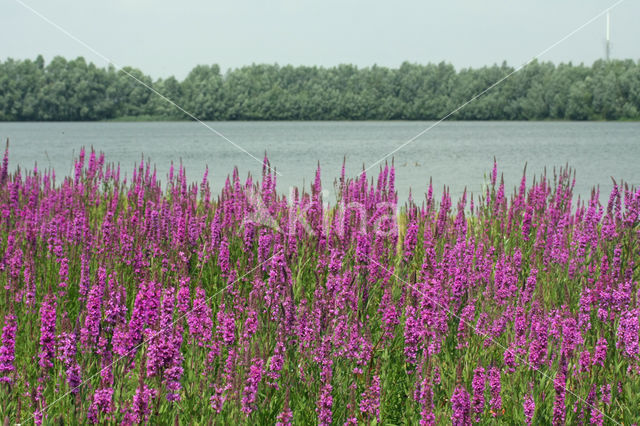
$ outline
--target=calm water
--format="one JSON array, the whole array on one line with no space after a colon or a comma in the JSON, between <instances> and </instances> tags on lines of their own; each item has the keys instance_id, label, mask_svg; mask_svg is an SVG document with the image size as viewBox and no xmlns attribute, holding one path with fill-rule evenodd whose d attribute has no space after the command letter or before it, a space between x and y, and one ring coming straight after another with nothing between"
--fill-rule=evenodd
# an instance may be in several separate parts
<instances>
[{"instance_id":1,"label":"calm water","mask_svg":"<svg viewBox=\"0 0 640 426\"><path fill-rule=\"evenodd\" d=\"M465 186L474 193L481 192L495 156L508 188L518 186L526 162L528 179L541 174L543 169L568 164L577 171L576 192L585 197L597 184L607 196L612 187L611 177L624 180L637 187L640 183L640 123L444 122L394 154L397 171L397 187L402 201L412 189L415 198L422 198L431 176L436 189L448 184L453 194L460 195ZM107 161L119 163L128 176L143 154L156 164L160 176L166 177L171 161L182 161L191 180L199 182L208 164L210 181L215 189L221 187L226 177L236 165L244 177L248 172L259 175L261 164L200 124L191 122L163 123L0 123L0 137L10 138L10 166L32 169L36 160L40 169L52 167L58 176L72 174L72 159L84 145L105 153ZM346 156L347 174L354 175L404 143L433 123L426 122L211 122L211 126L261 160L266 150L272 164L282 174L278 178L278 188L287 193L290 186L310 186L318 161L322 167L324 187L332 191L334 179L339 175L343 160ZM377 165L369 173L379 170Z\"/></svg>"}]
</instances>

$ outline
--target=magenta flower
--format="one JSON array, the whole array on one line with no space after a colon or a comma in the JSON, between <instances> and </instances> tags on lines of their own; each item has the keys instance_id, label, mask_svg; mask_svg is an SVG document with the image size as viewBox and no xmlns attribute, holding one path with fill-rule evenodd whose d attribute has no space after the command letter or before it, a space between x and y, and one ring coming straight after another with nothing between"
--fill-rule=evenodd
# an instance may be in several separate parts
<instances>
[{"instance_id":1,"label":"magenta flower","mask_svg":"<svg viewBox=\"0 0 640 426\"><path fill-rule=\"evenodd\" d=\"M275 425L276 426L291 426L293 418L293 414L288 406L285 406L285 407L280 413L277 417L277 421Z\"/></svg>"},{"instance_id":2,"label":"magenta flower","mask_svg":"<svg viewBox=\"0 0 640 426\"><path fill-rule=\"evenodd\" d=\"M474 371L474 375L472 381L473 397L471 405L472 405L472 409L475 415L475 421L480 421L481 416L484 411L485 399L484 395L486 383L485 370L482 366L478 366Z\"/></svg>"},{"instance_id":3,"label":"magenta flower","mask_svg":"<svg viewBox=\"0 0 640 426\"><path fill-rule=\"evenodd\" d=\"M91 349L97 344L102 316L102 300L104 295L106 276L106 272L104 268L99 268L97 281L90 289L87 300L87 313L85 319L84 326L80 331L80 340L83 347L87 350Z\"/></svg>"},{"instance_id":4,"label":"magenta flower","mask_svg":"<svg viewBox=\"0 0 640 426\"><path fill-rule=\"evenodd\" d=\"M4 321L4 326L2 332L2 346L0 346L0 383L5 383L12 384L14 379L10 375L15 369L14 365L15 355L15 341L17 329L16 317L12 314L6 314Z\"/></svg>"},{"instance_id":5,"label":"magenta flower","mask_svg":"<svg viewBox=\"0 0 640 426\"><path fill-rule=\"evenodd\" d=\"M55 340L56 318L56 309L57 305L55 297L50 294L45 297L40 309L41 325L39 364L42 369L46 371L53 367L53 361L55 353Z\"/></svg>"},{"instance_id":6,"label":"magenta flower","mask_svg":"<svg viewBox=\"0 0 640 426\"><path fill-rule=\"evenodd\" d=\"M469 426L472 424L471 417L471 404L469 395L466 389L460 385L456 387L451 398L452 410L452 414L451 421L453 426Z\"/></svg>"},{"instance_id":7,"label":"magenta flower","mask_svg":"<svg viewBox=\"0 0 640 426\"><path fill-rule=\"evenodd\" d=\"M256 332L258 328L259 323L258 322L258 313L254 310L250 310L245 321L244 327L243 338L247 342Z\"/></svg>"},{"instance_id":8,"label":"magenta flower","mask_svg":"<svg viewBox=\"0 0 640 426\"><path fill-rule=\"evenodd\" d=\"M68 259L65 257L60 260L59 277L59 287L61 288L65 288L67 287L68 275L69 275L68 268Z\"/></svg>"},{"instance_id":9,"label":"magenta flower","mask_svg":"<svg viewBox=\"0 0 640 426\"><path fill-rule=\"evenodd\" d=\"M604 337L600 337L597 342L593 358L593 365L599 365L604 368L604 363L606 359L607 349L607 341Z\"/></svg>"},{"instance_id":10,"label":"magenta flower","mask_svg":"<svg viewBox=\"0 0 640 426\"><path fill-rule=\"evenodd\" d=\"M225 313L225 304L222 304L217 314L217 331L225 345L231 346L235 341L235 320L232 313Z\"/></svg>"},{"instance_id":11,"label":"magenta flower","mask_svg":"<svg viewBox=\"0 0 640 426\"><path fill-rule=\"evenodd\" d=\"M142 384L137 388L133 399L133 403L129 410L125 416L125 420L129 424L147 424L151 414L151 400L155 398L157 391L148 387L146 384Z\"/></svg>"},{"instance_id":12,"label":"magenta flower","mask_svg":"<svg viewBox=\"0 0 640 426\"><path fill-rule=\"evenodd\" d=\"M333 389L332 385L327 383L322 386L320 391L320 395L317 406L316 410L318 414L318 424L322 426L332 425L332 421L333 413L332 415L333 400L332 393Z\"/></svg>"},{"instance_id":13,"label":"magenta flower","mask_svg":"<svg viewBox=\"0 0 640 426\"><path fill-rule=\"evenodd\" d=\"M373 375L371 382L370 387L361 395L360 408L361 413L366 414L373 416L377 419L377 422L380 422L380 395L381 391L380 384L380 379L378 375Z\"/></svg>"},{"instance_id":14,"label":"magenta flower","mask_svg":"<svg viewBox=\"0 0 640 426\"><path fill-rule=\"evenodd\" d=\"M416 310L412 305L407 305L405 313L405 329L404 333L405 343L404 350L407 361L407 363L415 365L418 351L418 345L420 338L420 326L417 318L416 317Z\"/></svg>"},{"instance_id":15,"label":"magenta flower","mask_svg":"<svg viewBox=\"0 0 640 426\"><path fill-rule=\"evenodd\" d=\"M63 363L66 371L67 383L72 394L77 394L79 391L79 386L81 382L80 367L76 359L77 345L77 334L74 332L63 332L58 336L57 349L57 359Z\"/></svg>"},{"instance_id":16,"label":"magenta flower","mask_svg":"<svg viewBox=\"0 0 640 426\"><path fill-rule=\"evenodd\" d=\"M189 312L187 321L191 335L199 346L204 346L211 340L213 324L212 319L212 312L207 302L205 290L201 287L196 288L196 294L193 303L193 309Z\"/></svg>"},{"instance_id":17,"label":"magenta flower","mask_svg":"<svg viewBox=\"0 0 640 426\"><path fill-rule=\"evenodd\" d=\"M496 367L492 367L489 372L489 384L491 392L491 398L490 403L492 411L492 415L495 417L499 415L501 408L502 410L501 387L501 380L500 369Z\"/></svg>"},{"instance_id":18,"label":"magenta flower","mask_svg":"<svg viewBox=\"0 0 640 426\"><path fill-rule=\"evenodd\" d=\"M554 380L555 398L553 406L553 426L564 425L565 421L566 409L565 404L566 384L566 377L565 372L559 371L556 376L555 380Z\"/></svg>"},{"instance_id":19,"label":"magenta flower","mask_svg":"<svg viewBox=\"0 0 640 426\"><path fill-rule=\"evenodd\" d=\"M586 372L590 371L591 365L590 351L586 350L580 353L579 363L580 367L580 372Z\"/></svg>"},{"instance_id":20,"label":"magenta flower","mask_svg":"<svg viewBox=\"0 0 640 426\"><path fill-rule=\"evenodd\" d=\"M604 419L603 412L595 406L594 405L591 409L591 411L590 424L598 426L602 426L604 423Z\"/></svg>"},{"instance_id":21,"label":"magenta flower","mask_svg":"<svg viewBox=\"0 0 640 426\"><path fill-rule=\"evenodd\" d=\"M533 417L535 412L535 402L532 395L531 394L527 394L524 399L523 404L523 408L525 417L526 425L531 426Z\"/></svg>"},{"instance_id":22,"label":"magenta flower","mask_svg":"<svg viewBox=\"0 0 640 426\"><path fill-rule=\"evenodd\" d=\"M107 388L102 388L95 391L92 402L89 408L87 415L89 421L94 424L99 423L100 419L100 413L108 414L114 411L113 400L113 388L109 387Z\"/></svg>"},{"instance_id":23,"label":"magenta flower","mask_svg":"<svg viewBox=\"0 0 640 426\"><path fill-rule=\"evenodd\" d=\"M281 388L277 382L280 377L280 373L284 364L284 359L285 347L282 342L277 342L274 355L270 359L268 372L266 373L271 381L267 384L277 389Z\"/></svg>"},{"instance_id":24,"label":"magenta flower","mask_svg":"<svg viewBox=\"0 0 640 426\"><path fill-rule=\"evenodd\" d=\"M640 353L639 336L640 325L639 318L640 309L634 309L622 313L619 324L617 333L618 341L617 346L623 348L626 356L630 358L637 358Z\"/></svg>"},{"instance_id":25,"label":"magenta flower","mask_svg":"<svg viewBox=\"0 0 640 426\"><path fill-rule=\"evenodd\" d=\"M185 277L180 279L180 282L177 299L178 299L178 310L181 316L184 316L188 314L190 307L191 296L190 295L190 277Z\"/></svg>"},{"instance_id":26,"label":"magenta flower","mask_svg":"<svg viewBox=\"0 0 640 426\"><path fill-rule=\"evenodd\" d=\"M226 392L228 388L226 386L222 386L214 385L214 392L210 399L210 405L213 410L218 414L220 414L222 410L224 403L226 400Z\"/></svg>"},{"instance_id":27,"label":"magenta flower","mask_svg":"<svg viewBox=\"0 0 640 426\"><path fill-rule=\"evenodd\" d=\"M611 402L611 384L604 384L606 385L602 385L600 389L601 393L601 399L604 404L609 405Z\"/></svg>"},{"instance_id":28,"label":"magenta flower","mask_svg":"<svg viewBox=\"0 0 640 426\"><path fill-rule=\"evenodd\" d=\"M259 358L255 358L252 362L246 384L243 392L242 403L242 412L248 415L255 410L254 404L256 399L258 387L259 384L262 379L264 361Z\"/></svg>"}]
</instances>

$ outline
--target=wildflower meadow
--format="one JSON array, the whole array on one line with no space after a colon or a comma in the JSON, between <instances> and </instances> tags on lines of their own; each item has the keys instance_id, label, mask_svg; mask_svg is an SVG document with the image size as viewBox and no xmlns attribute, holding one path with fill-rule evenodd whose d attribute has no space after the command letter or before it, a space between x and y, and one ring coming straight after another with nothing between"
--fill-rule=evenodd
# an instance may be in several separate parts
<instances>
[{"instance_id":1,"label":"wildflower meadow","mask_svg":"<svg viewBox=\"0 0 640 426\"><path fill-rule=\"evenodd\" d=\"M10 168L8 146L0 169L0 419L7 424L341 424L505 424L633 424L640 419L639 273L640 253L640 190L616 181L605 206L596 187L587 200L573 195L576 174L568 168L537 172L537 177L510 183L501 180L497 165L488 164L486 191L453 199L446 187L435 192L429 181L406 200L398 200L393 163L382 167L376 177L361 173L349 178L343 165L330 200L321 184L319 166L309 190L297 189L285 196L276 190L277 176L265 158L262 176L243 178L235 169L221 190L212 193L207 173L194 184L179 163L162 177L147 160L126 174L94 150L80 153L71 176L58 177L53 170Z\"/></svg>"}]
</instances>

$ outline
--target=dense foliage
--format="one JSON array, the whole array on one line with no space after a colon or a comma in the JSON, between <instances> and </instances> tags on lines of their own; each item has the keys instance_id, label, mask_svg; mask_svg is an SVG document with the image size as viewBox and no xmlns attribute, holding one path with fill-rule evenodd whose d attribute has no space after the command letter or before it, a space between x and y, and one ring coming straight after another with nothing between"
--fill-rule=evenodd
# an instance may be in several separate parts
<instances>
[{"instance_id":1,"label":"dense foliage","mask_svg":"<svg viewBox=\"0 0 640 426\"><path fill-rule=\"evenodd\" d=\"M507 65L458 70L446 63L422 65L405 63L396 69L374 66L366 69L344 64L331 68L298 66L253 65L231 70L223 74L217 65L195 67L182 82L172 77L155 81L137 69L125 68L129 73L166 96L202 120L432 120L441 118L515 69ZM69 61L57 56L46 66L41 56L34 61L9 59L0 64L0 120L46 120L61 121L118 119L186 119L180 111L124 73L113 68L99 68L81 58ZM534 62L455 114L451 119L484 120L539 120L546 119L593 120L640 119L640 62L618 60L609 62L598 60L591 66Z\"/></svg>"},{"instance_id":2,"label":"dense foliage","mask_svg":"<svg viewBox=\"0 0 640 426\"><path fill-rule=\"evenodd\" d=\"M384 166L375 182L364 176L337 179L338 202L332 206L322 199L318 168L311 193L295 192L289 200L275 192L275 177L266 166L261 179L241 181L235 171L219 195L211 196L206 172L201 184L189 184L182 166L162 186L150 165L141 163L127 183L118 169L91 151L86 166L84 150L76 161L74 175L57 183L52 171L8 172L7 154L0 170L0 327L0 411L8 423L17 423L218 424L417 424L490 422L497 424L633 423L640 420L640 357L639 334L640 191L616 183L607 206L600 206L597 190L589 200L574 200L572 174L565 169L527 185L525 178L509 197L494 165L485 194L479 197L462 196L456 208L446 190L437 204L430 186L421 204L410 201L398 210L393 167Z\"/></svg>"}]
</instances>

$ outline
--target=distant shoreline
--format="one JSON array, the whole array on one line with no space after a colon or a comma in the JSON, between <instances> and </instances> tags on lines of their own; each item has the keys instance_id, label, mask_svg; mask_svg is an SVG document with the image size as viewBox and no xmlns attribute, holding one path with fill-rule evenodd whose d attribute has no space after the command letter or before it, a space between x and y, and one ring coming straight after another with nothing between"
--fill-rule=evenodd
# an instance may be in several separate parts
<instances>
[{"instance_id":1,"label":"distant shoreline","mask_svg":"<svg viewBox=\"0 0 640 426\"><path fill-rule=\"evenodd\" d=\"M397 68L374 66L362 68L346 64L329 68L256 64L223 72L218 65L197 65L182 82L173 77L155 80L141 71L130 67L118 70L113 67L101 68L81 57L71 60L56 56L48 65L40 55L34 60L6 60L0 63L0 121L178 121L197 117L204 121L430 121L443 119L473 121L640 121L640 62L633 60L598 60L590 66L535 61L519 70L504 63L486 67L457 69L445 62L424 64L404 62Z\"/></svg>"}]
</instances>

